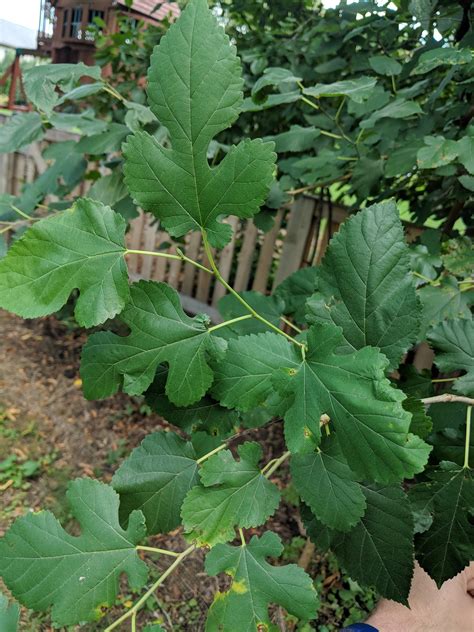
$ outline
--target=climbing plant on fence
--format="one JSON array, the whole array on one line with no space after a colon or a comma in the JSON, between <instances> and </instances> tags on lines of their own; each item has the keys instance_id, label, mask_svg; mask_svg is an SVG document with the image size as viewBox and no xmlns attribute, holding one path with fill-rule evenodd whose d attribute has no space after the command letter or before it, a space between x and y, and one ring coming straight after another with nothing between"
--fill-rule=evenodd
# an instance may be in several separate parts
<instances>
[{"instance_id":1,"label":"climbing plant on fence","mask_svg":"<svg viewBox=\"0 0 474 632\"><path fill-rule=\"evenodd\" d=\"M102 202L87 198L31 225L0 263L0 306L29 319L55 312L79 289L74 313L79 324L90 329L117 317L129 328L126 336L107 331L92 333L82 353L81 372L86 398L103 399L121 390L134 396L144 393L151 406L180 431L157 432L146 437L117 470L110 485L87 478L71 481L67 494L70 511L82 528L79 536L70 535L50 512L31 513L16 520L0 541L0 574L13 596L24 606L41 611L51 609L56 625L71 625L100 618L105 607L113 605L123 573L132 589L144 591L138 601L106 629L110 631L127 622L136 631L138 611L176 568L201 548L206 549L205 572L230 575L229 590L216 594L205 629L242 632L272 629L269 607L276 603L303 621L317 618L318 599L310 577L300 567L277 563L284 545L265 525L280 505L282 468L288 466L307 532L320 548L331 548L352 578L406 605L416 558L439 585L461 571L473 557L471 519L474 495L470 458L472 398L474 394L474 327L471 314L473 259L469 238L442 241L433 233L414 249L407 247L396 204L392 199L366 208L347 221L332 240L321 266L300 270L278 287L274 296L235 292L220 275L212 253L230 241L231 229L224 217L252 218L265 200L275 175L274 143L248 139L231 148L220 163L210 167L207 148L215 136L235 122L241 108L243 83L238 55L204 0L192 0L152 54L148 78L148 99L151 112L169 131L169 145L142 129L128 136L124 149L124 178L131 200L155 216L175 239L200 230L210 266L190 260L185 253L143 252L143 256L182 258L226 286L225 322L215 325L203 314L191 318L183 311L178 294L164 283L128 281L124 217ZM265 463L262 446L251 440L252 429L267 422L283 424L287 451ZM434 374L402 364L416 344L427 339L436 352ZM147 538L181 527L189 545L176 552L147 546ZM169 568L151 586L142 554L170 556ZM18 619L17 609L2 604L0 616ZM244 427L246 434L236 451L229 449Z\"/></svg>"}]
</instances>

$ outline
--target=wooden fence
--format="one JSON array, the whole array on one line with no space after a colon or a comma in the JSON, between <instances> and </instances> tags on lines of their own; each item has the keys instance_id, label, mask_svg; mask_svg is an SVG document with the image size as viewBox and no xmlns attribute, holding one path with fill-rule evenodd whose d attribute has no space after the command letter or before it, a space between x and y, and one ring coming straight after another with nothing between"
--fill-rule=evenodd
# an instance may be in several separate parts
<instances>
[{"instance_id":1,"label":"wooden fence","mask_svg":"<svg viewBox=\"0 0 474 632\"><path fill-rule=\"evenodd\" d=\"M216 255L220 273L237 291L254 290L265 293L270 291L300 267L320 262L331 234L335 233L348 214L343 207L330 205L313 197L301 197L292 204L279 209L275 215L273 227L266 233L258 229L253 220L241 221L234 217L228 220L234 230L232 241ZM176 260L138 255L129 255L129 269L133 279L143 278L166 282L179 291L185 309L192 314L206 310L214 321L220 321L217 308L219 300L227 291L210 275L197 269L190 264ZM45 140L12 154L0 154L0 193L20 194L24 184L31 182L47 169L47 163L42 154L44 147L51 142L75 139L71 134L50 130ZM142 213L132 221L127 236L128 248L135 250L151 250L160 249L166 252L175 252L176 245L184 250L187 256L208 265L207 258L203 250L200 234L195 232L186 237L185 244L174 244L166 232L160 229L159 223L151 215ZM74 195L85 195L89 185L86 181L74 191Z\"/></svg>"},{"instance_id":2,"label":"wooden fence","mask_svg":"<svg viewBox=\"0 0 474 632\"><path fill-rule=\"evenodd\" d=\"M273 227L265 233L257 228L253 220L241 221L234 217L228 220L233 229L232 241L216 254L218 267L223 278L238 291L255 290L264 293L271 291L288 276L301 267L318 263L321 259L328 241L330 233L334 233L348 214L340 207L332 208L312 198L300 198L291 205L276 211ZM130 254L129 268L133 277L165 281L179 291L185 308L188 312L207 311L215 321L219 321L217 306L219 301L226 293L225 287L208 274L185 262ZM170 241L169 237L150 216L143 215L132 221L129 236L129 248L147 250L159 249L173 254L176 246ZM195 259L207 266L209 262L203 250L200 232L186 236L185 246L178 244L190 258Z\"/></svg>"},{"instance_id":3,"label":"wooden fence","mask_svg":"<svg viewBox=\"0 0 474 632\"><path fill-rule=\"evenodd\" d=\"M273 228L265 233L257 228L253 220L240 221L236 217L228 220L234 229L232 241L217 255L219 269L223 277L238 291L253 290L268 293L292 273L302 267L313 265L321 261L331 235L335 233L348 214L344 207L332 205L310 196L303 196L276 212ZM166 282L179 291L184 309L190 313L207 312L214 322L222 321L217 309L219 299L227 292L211 275L200 271L190 264L164 258L129 255L129 269L133 279L152 279ZM0 193L20 194L24 184L34 181L48 166L41 153L49 142L75 139L73 135L49 129L46 139L13 154L0 154ZM150 215L141 213L139 217L132 221L127 236L127 244L130 249L174 251L176 246ZM198 260L206 265L207 259L202 247L200 233L192 233L186 237L184 246L179 244L189 257ZM431 368L434 354L425 342L417 347L412 363L420 370ZM408 241L414 240L423 230L413 225L406 225ZM73 195L86 195L90 184L86 181L74 190Z\"/></svg>"}]
</instances>

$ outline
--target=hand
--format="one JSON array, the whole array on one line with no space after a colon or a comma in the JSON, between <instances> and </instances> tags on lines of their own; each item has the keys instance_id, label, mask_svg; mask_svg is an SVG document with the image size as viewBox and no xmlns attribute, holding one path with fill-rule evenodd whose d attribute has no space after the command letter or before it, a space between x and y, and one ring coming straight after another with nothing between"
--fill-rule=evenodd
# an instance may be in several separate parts
<instances>
[{"instance_id":1,"label":"hand","mask_svg":"<svg viewBox=\"0 0 474 632\"><path fill-rule=\"evenodd\" d=\"M474 632L474 563L452 579L446 582L438 589L436 584L422 568L416 563L409 599L410 608L388 600L382 600L367 622L375 627L381 632Z\"/></svg>"}]
</instances>

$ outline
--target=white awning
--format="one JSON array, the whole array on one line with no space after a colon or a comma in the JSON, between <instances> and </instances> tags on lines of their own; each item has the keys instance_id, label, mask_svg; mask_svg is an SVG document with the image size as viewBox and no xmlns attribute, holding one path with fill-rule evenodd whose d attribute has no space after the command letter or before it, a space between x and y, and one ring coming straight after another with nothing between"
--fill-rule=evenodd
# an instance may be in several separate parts
<instances>
[{"instance_id":1,"label":"white awning","mask_svg":"<svg viewBox=\"0 0 474 632\"><path fill-rule=\"evenodd\" d=\"M17 49L36 49L37 45L37 32L23 26L10 22L6 20L0 19L0 46Z\"/></svg>"}]
</instances>

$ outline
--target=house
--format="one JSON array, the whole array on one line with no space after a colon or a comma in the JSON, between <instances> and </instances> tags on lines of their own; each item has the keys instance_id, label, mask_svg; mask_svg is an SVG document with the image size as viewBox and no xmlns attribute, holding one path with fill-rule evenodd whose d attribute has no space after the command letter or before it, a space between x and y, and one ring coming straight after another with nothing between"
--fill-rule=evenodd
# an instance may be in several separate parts
<instances>
[{"instance_id":1,"label":"house","mask_svg":"<svg viewBox=\"0 0 474 632\"><path fill-rule=\"evenodd\" d=\"M117 17L119 13L126 13L130 18L147 23L157 24L167 19L174 19L181 13L177 2L167 2L156 0L133 0L133 4L126 0L42 0L38 38L38 51L50 55L53 63L72 63L83 62L90 65L94 64L94 41L93 34L89 27L93 22L94 18L100 18L106 23L108 32L114 32L117 27Z\"/></svg>"}]
</instances>

